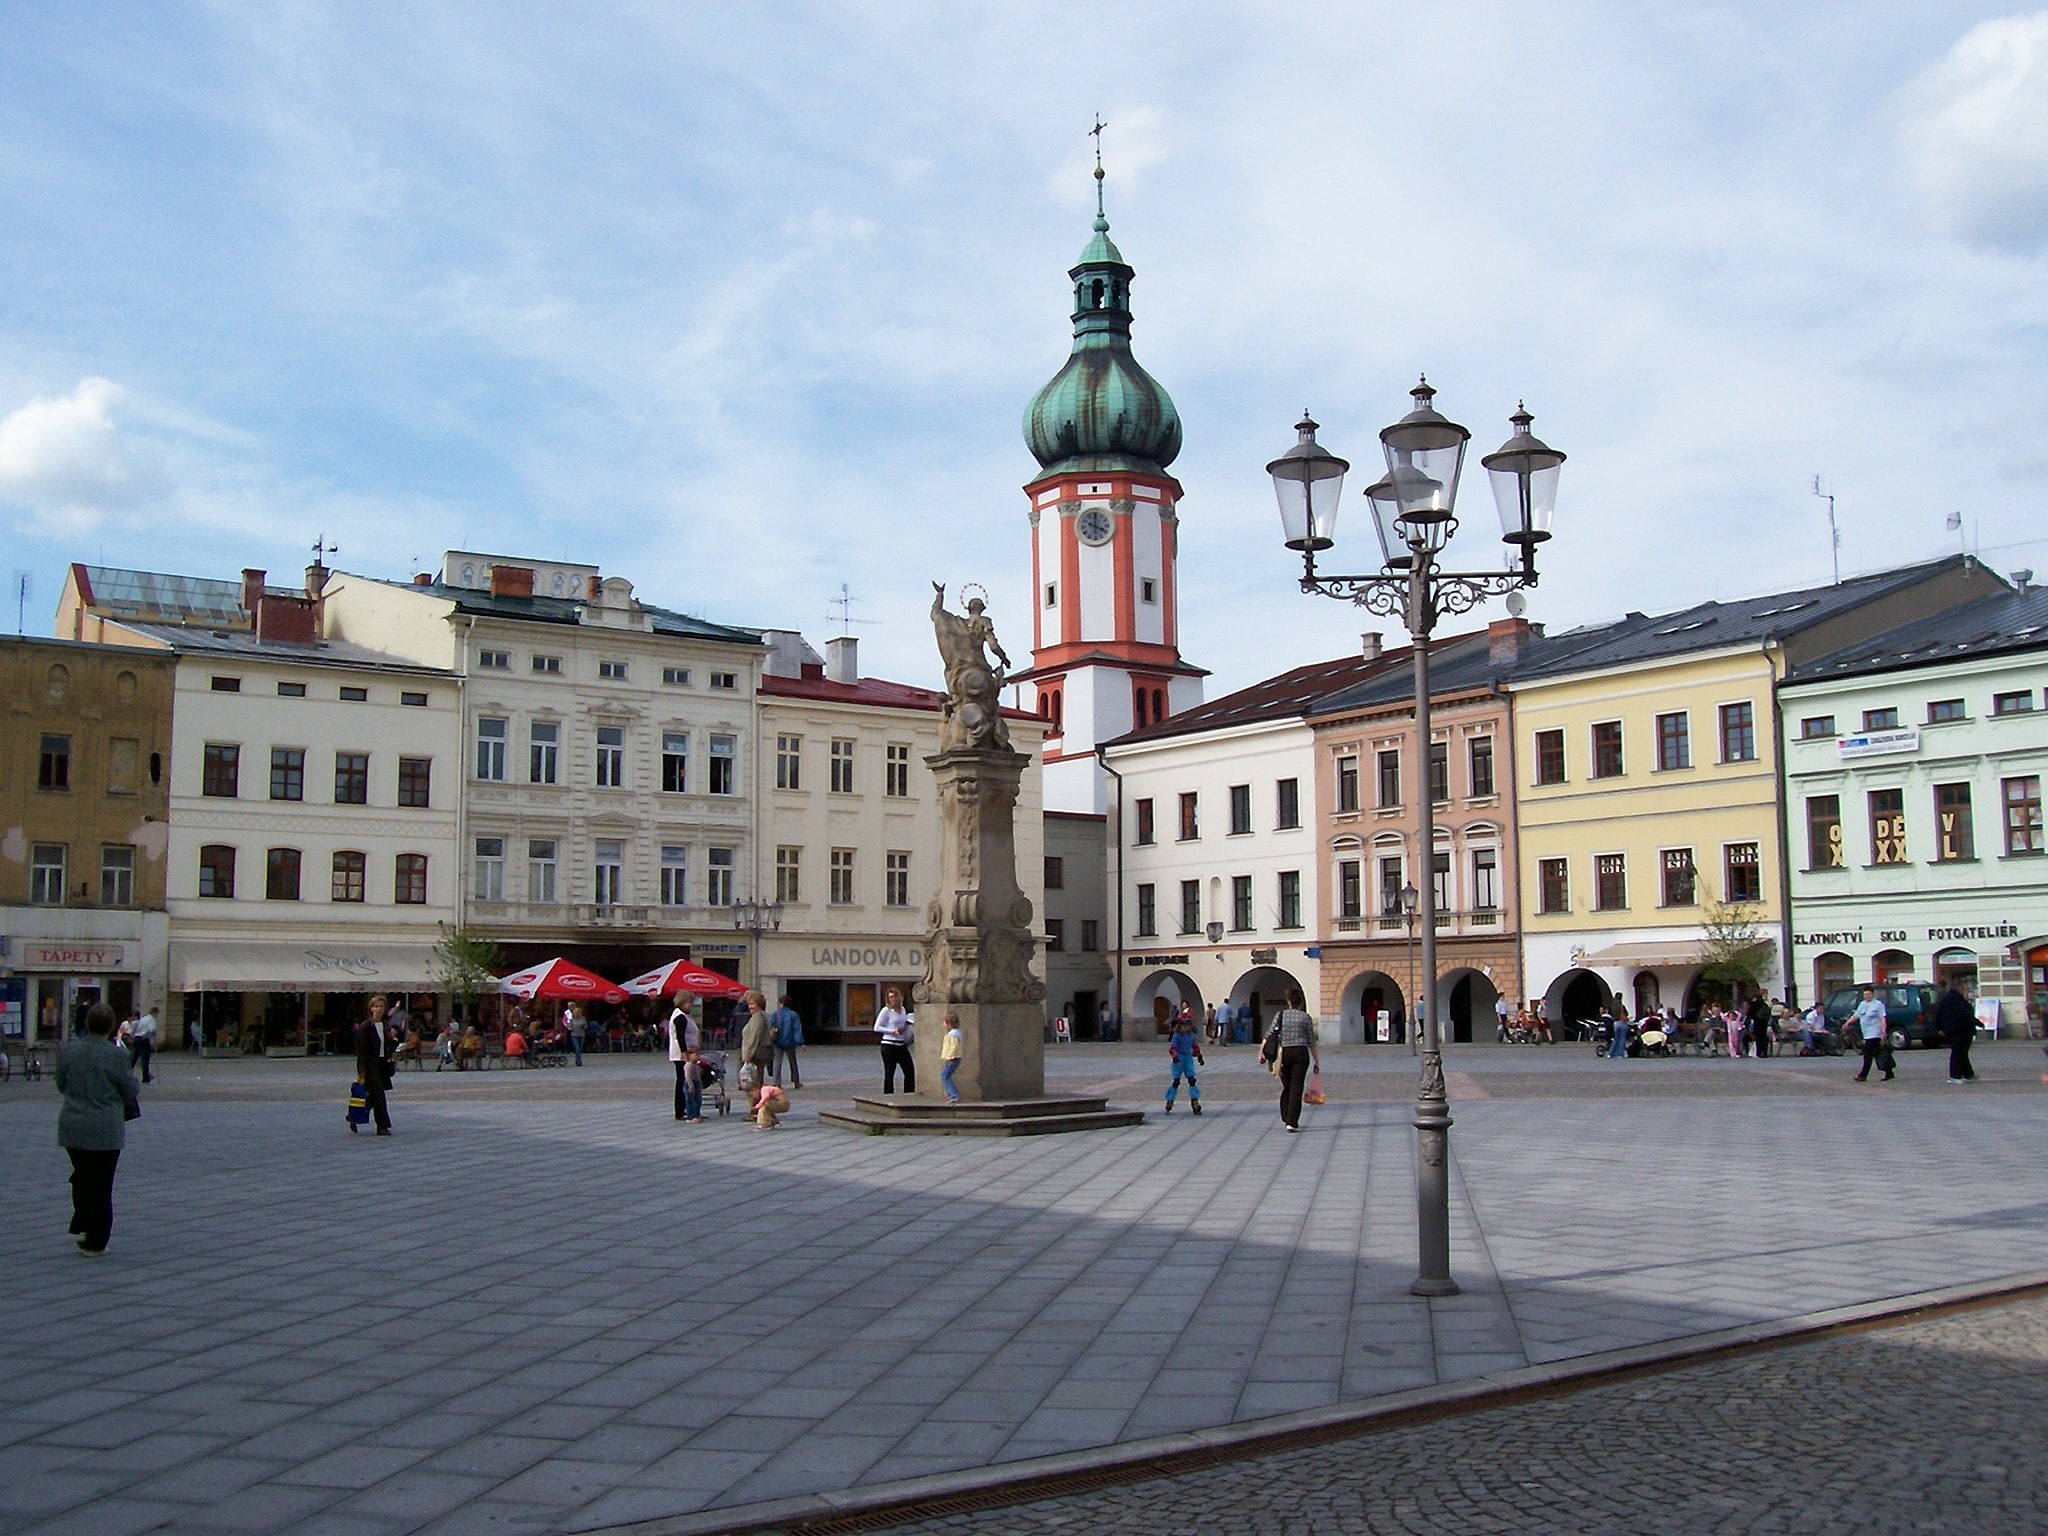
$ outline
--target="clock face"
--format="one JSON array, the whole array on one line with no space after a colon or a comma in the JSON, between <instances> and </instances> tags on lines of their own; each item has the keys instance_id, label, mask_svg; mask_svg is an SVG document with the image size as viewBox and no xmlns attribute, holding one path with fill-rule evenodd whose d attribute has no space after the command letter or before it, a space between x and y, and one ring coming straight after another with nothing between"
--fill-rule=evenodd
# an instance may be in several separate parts
<instances>
[{"instance_id":1,"label":"clock face","mask_svg":"<svg viewBox=\"0 0 2048 1536\"><path fill-rule=\"evenodd\" d=\"M1092 546L1102 545L1110 539L1112 531L1112 522L1108 514L1098 507L1083 512L1076 520L1076 532L1081 541Z\"/></svg>"}]
</instances>

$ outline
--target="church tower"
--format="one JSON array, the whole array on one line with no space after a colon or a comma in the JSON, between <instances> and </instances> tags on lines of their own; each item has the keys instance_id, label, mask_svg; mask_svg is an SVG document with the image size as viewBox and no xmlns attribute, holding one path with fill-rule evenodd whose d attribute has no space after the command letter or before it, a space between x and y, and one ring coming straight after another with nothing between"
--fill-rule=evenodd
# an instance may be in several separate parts
<instances>
[{"instance_id":1,"label":"church tower","mask_svg":"<svg viewBox=\"0 0 2048 1536\"><path fill-rule=\"evenodd\" d=\"M1073 350L1066 364L1034 397L1024 416L1024 437L1042 472L1026 485L1032 534L1034 632L1032 666L1011 680L1032 685L1037 712L1051 723L1044 747L1044 797L1047 810L1102 813L1106 808L1106 776L1093 755L1097 744L1200 703L1203 670L1183 663L1178 645L1176 572L1179 484L1167 471L1182 446L1181 422L1167 393L1133 358L1130 347L1132 270L1108 235L1099 158L1096 169L1098 210L1092 238L1069 274L1074 283Z\"/></svg>"}]
</instances>

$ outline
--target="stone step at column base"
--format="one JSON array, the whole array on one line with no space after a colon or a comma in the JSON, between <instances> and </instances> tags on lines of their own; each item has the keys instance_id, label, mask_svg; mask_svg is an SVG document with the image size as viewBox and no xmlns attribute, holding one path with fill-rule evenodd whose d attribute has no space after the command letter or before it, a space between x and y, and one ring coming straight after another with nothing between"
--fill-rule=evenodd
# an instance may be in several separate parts
<instances>
[{"instance_id":1,"label":"stone step at column base","mask_svg":"<svg viewBox=\"0 0 2048 1536\"><path fill-rule=\"evenodd\" d=\"M856 1097L849 1110L821 1110L819 1119L826 1123L868 1134L1006 1137L1054 1134L1135 1126L1145 1122L1144 1111L1110 1106L1105 1098L1056 1096L960 1103L956 1105L907 1095Z\"/></svg>"}]
</instances>

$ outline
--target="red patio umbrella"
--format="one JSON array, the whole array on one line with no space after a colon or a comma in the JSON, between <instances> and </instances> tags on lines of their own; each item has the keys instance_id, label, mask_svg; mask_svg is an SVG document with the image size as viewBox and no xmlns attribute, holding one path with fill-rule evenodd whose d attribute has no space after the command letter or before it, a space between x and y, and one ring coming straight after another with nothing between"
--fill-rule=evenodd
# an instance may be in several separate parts
<instances>
[{"instance_id":1,"label":"red patio umbrella","mask_svg":"<svg viewBox=\"0 0 2048 1536\"><path fill-rule=\"evenodd\" d=\"M538 998L601 1001L611 1005L626 1002L627 993L615 984L562 957L558 957L498 979L502 991L527 1000Z\"/></svg>"},{"instance_id":2,"label":"red patio umbrella","mask_svg":"<svg viewBox=\"0 0 2048 1536\"><path fill-rule=\"evenodd\" d=\"M679 959L622 983L625 992L640 996L661 997L685 992L702 996L738 998L749 989L730 977L696 966L686 959Z\"/></svg>"}]
</instances>

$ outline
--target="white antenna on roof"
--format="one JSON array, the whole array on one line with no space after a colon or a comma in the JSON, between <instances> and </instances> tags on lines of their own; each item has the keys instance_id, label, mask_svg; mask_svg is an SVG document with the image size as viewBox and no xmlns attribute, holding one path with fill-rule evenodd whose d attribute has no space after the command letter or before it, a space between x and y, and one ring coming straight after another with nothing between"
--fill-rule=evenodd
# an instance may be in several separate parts
<instances>
[{"instance_id":1,"label":"white antenna on roof","mask_svg":"<svg viewBox=\"0 0 2048 1536\"><path fill-rule=\"evenodd\" d=\"M1815 474L1812 480L1812 494L1827 501L1833 565L1833 583L1839 585L1840 581L1839 566L1840 534L1837 526L1834 495L1823 490L1821 475Z\"/></svg>"},{"instance_id":2,"label":"white antenna on roof","mask_svg":"<svg viewBox=\"0 0 2048 1536\"><path fill-rule=\"evenodd\" d=\"M828 601L828 605L840 610L836 617L828 618L828 622L835 622L840 625L843 637L849 633L852 626L858 624L872 624L879 621L853 618L850 613L850 607L861 600L852 598L847 584L842 582L840 596Z\"/></svg>"}]
</instances>

